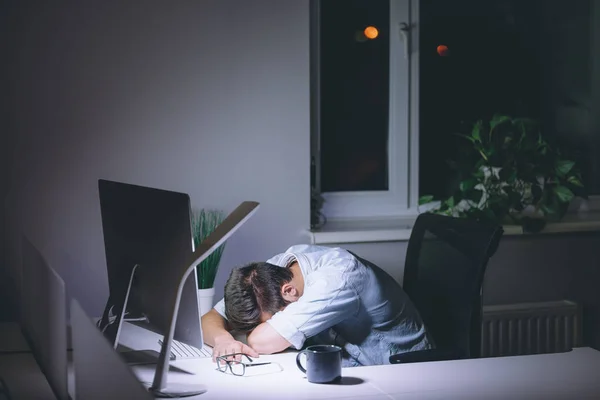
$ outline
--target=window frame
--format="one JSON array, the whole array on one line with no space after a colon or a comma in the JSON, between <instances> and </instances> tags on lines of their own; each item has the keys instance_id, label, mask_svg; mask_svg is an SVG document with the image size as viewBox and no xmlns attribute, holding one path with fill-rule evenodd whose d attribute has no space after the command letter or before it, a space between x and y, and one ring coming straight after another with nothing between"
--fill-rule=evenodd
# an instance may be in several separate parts
<instances>
[{"instance_id":1,"label":"window frame","mask_svg":"<svg viewBox=\"0 0 600 400\"><path fill-rule=\"evenodd\" d=\"M419 16L419 0L390 0L390 78L388 164L389 191L366 191L321 193L324 203L321 211L328 220L415 216L418 212L419 182L419 94L418 90L419 74L419 32L418 28ZM320 20L319 5L321 0L310 0L310 62L311 84L311 155L315 163L314 186L320 193L320 105L319 36ZM402 30L402 23L406 24L407 30ZM403 39L403 31L406 35L406 40Z\"/></svg>"},{"instance_id":2,"label":"window frame","mask_svg":"<svg viewBox=\"0 0 600 400\"><path fill-rule=\"evenodd\" d=\"M600 45L600 4L596 1L590 1L590 46L591 67L590 69L591 109L597 109L600 105L600 56L597 55L597 46ZM600 116L596 113L591 113L592 117L591 126L593 133L600 134ZM593 142L596 148L594 153L600 153L600 139ZM597 161L593 172L600 173L600 165ZM600 197L600 193L595 193L596 205Z\"/></svg>"}]
</instances>

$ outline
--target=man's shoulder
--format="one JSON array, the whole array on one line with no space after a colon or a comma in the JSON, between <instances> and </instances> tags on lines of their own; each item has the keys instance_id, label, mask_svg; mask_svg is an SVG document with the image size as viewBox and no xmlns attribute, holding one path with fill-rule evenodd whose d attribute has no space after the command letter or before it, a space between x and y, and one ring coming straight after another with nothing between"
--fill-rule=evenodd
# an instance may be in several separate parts
<instances>
[{"instance_id":1,"label":"man's shoulder","mask_svg":"<svg viewBox=\"0 0 600 400\"><path fill-rule=\"evenodd\" d=\"M320 275L343 274L350 271L355 270L361 265L359 260L350 252L340 247L332 247L302 244L292 246L286 250L286 252L281 254L278 260L281 264L295 258L300 263L304 273L309 275L316 274L315 278Z\"/></svg>"},{"instance_id":2,"label":"man's shoulder","mask_svg":"<svg viewBox=\"0 0 600 400\"><path fill-rule=\"evenodd\" d=\"M305 244L298 244L290 247L286 250L284 254L291 254L289 253L298 254L313 255L321 257L326 256L333 258L355 259L355 257L352 253L345 249L340 247L333 247L317 245Z\"/></svg>"},{"instance_id":3,"label":"man's shoulder","mask_svg":"<svg viewBox=\"0 0 600 400\"><path fill-rule=\"evenodd\" d=\"M301 254L314 253L318 253L330 251L335 250L335 249L331 247L323 246L308 244L297 244L293 245L286 250L285 253L297 253Z\"/></svg>"}]
</instances>

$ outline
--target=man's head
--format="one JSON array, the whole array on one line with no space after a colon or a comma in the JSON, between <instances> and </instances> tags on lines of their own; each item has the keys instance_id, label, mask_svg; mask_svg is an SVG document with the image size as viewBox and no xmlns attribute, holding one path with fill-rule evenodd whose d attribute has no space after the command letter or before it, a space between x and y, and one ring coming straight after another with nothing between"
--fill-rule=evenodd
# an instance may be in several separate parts
<instances>
[{"instance_id":1,"label":"man's head","mask_svg":"<svg viewBox=\"0 0 600 400\"><path fill-rule=\"evenodd\" d=\"M294 301L298 299L300 293L293 284L294 276L292 270L264 262L257 262L233 270L225 286L224 295L226 316L231 328L238 331L248 332Z\"/></svg>"}]
</instances>

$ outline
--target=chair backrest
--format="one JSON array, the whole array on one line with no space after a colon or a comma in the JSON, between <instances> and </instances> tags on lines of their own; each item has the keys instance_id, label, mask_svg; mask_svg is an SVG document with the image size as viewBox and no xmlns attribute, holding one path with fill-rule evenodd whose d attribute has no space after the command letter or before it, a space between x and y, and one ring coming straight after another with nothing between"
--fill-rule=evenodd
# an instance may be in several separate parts
<instances>
[{"instance_id":1,"label":"chair backrest","mask_svg":"<svg viewBox=\"0 0 600 400\"><path fill-rule=\"evenodd\" d=\"M475 358L480 356L482 307L482 283L489 258L494 254L504 231L501 226L463 218L456 218L426 213L418 216L412 231L407 250L404 277L403 288L414 303L437 347L454 351L459 358Z\"/></svg>"}]
</instances>

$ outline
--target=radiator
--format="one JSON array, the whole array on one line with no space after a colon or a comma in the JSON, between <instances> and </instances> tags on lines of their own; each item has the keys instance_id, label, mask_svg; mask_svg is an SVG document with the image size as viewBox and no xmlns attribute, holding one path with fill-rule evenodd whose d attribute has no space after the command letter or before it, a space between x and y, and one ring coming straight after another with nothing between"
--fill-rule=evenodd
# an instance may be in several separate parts
<instances>
[{"instance_id":1,"label":"radiator","mask_svg":"<svg viewBox=\"0 0 600 400\"><path fill-rule=\"evenodd\" d=\"M483 306L481 357L489 357L564 352L581 345L581 313L577 304L568 300L560 301Z\"/></svg>"}]
</instances>

